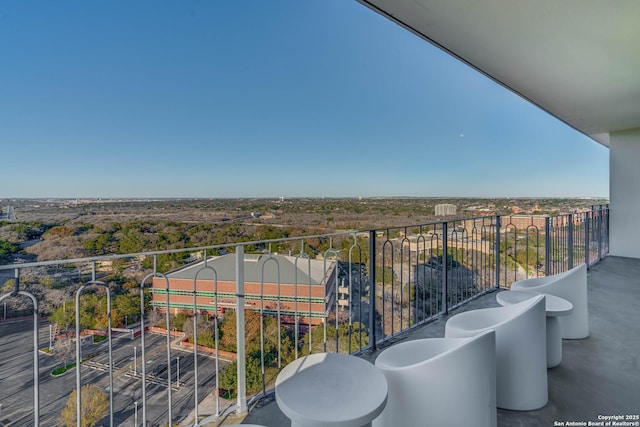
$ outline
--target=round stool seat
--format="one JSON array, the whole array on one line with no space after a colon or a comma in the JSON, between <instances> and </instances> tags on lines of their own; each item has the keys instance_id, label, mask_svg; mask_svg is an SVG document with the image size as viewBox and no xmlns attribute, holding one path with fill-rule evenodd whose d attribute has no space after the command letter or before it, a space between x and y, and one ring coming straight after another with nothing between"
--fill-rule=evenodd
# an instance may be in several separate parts
<instances>
[{"instance_id":1,"label":"round stool seat","mask_svg":"<svg viewBox=\"0 0 640 427\"><path fill-rule=\"evenodd\" d=\"M344 354L328 353L318 353L297 359L285 367L277 377L275 387L276 401L280 409L292 422L291 426L328 427L332 426L351 427L369 426L372 420L380 414L386 405L387 397L387 383L385 377L374 365L360 358Z\"/></svg>"}]
</instances>

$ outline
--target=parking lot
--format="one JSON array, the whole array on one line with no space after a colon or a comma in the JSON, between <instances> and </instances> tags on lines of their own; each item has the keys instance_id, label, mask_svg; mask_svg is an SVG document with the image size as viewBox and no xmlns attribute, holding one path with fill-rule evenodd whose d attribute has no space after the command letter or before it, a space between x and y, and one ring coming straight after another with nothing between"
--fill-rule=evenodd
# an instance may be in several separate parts
<instances>
[{"instance_id":1,"label":"parking lot","mask_svg":"<svg viewBox=\"0 0 640 427\"><path fill-rule=\"evenodd\" d=\"M31 321L0 323L0 426L33 426L33 325ZM140 336L132 340L130 334L118 334L113 337L114 424L120 426L133 426L137 401L138 423L142 423L142 352ZM167 369L153 376L153 369L160 364L167 364L166 337L161 335L145 333L146 406L147 420L150 425L165 425L167 421L168 402L167 383ZM58 377L53 377L50 372L59 364L55 358L40 352L40 426L56 426L56 421L76 383L75 368ZM194 406L194 364L192 352L171 348L172 415L174 423L187 416ZM81 369L82 384L92 383L108 393L109 381L108 340L95 344L87 342L83 345L83 354L97 354L83 364ZM198 395L200 401L215 389L215 361L211 356L198 354ZM49 345L49 323L41 322L39 326L39 339L40 349ZM221 360L219 366L223 367L226 363ZM180 383L178 383L178 362Z\"/></svg>"}]
</instances>

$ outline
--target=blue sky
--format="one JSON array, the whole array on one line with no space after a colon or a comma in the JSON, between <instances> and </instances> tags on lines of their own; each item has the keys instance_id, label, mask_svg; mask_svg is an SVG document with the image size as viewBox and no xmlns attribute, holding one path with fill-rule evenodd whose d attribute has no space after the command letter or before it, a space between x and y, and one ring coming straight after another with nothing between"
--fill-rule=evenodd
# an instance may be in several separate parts
<instances>
[{"instance_id":1,"label":"blue sky","mask_svg":"<svg viewBox=\"0 0 640 427\"><path fill-rule=\"evenodd\" d=\"M0 3L0 138L2 150L0 197L202 197L349 196L556 197L608 196L608 150L355 1L339 0L307 1L230 1L32 1L6 0Z\"/></svg>"}]
</instances>

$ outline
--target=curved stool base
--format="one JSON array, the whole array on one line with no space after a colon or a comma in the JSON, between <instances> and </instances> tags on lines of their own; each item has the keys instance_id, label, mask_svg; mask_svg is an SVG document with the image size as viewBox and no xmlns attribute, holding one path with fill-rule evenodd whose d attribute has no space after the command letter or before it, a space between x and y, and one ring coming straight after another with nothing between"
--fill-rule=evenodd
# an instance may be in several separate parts
<instances>
[{"instance_id":1,"label":"curved stool base","mask_svg":"<svg viewBox=\"0 0 640 427\"><path fill-rule=\"evenodd\" d=\"M432 338L416 340L397 344L383 351L376 360L375 364L385 375L389 388L387 405L381 414L373 421L372 426L376 427L455 426L496 427L497 421L495 390L495 332L489 331L484 334L469 338Z\"/></svg>"},{"instance_id":2,"label":"curved stool base","mask_svg":"<svg viewBox=\"0 0 640 427\"><path fill-rule=\"evenodd\" d=\"M548 400L547 363L546 350L545 295L538 295L523 302L507 306L469 311L452 316L445 325L445 337L466 337L479 335L489 330L495 331L496 341L496 376L497 408L524 411L538 409L546 405Z\"/></svg>"}]
</instances>

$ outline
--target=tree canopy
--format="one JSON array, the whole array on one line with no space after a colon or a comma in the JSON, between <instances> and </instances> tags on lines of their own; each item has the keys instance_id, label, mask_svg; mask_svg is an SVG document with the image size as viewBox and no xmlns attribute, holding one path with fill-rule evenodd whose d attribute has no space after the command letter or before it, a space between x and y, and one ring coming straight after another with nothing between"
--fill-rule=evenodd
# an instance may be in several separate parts
<instances>
[{"instance_id":1,"label":"tree canopy","mask_svg":"<svg viewBox=\"0 0 640 427\"><path fill-rule=\"evenodd\" d=\"M105 415L109 406L107 395L96 386L91 384L87 384L81 387L81 393L82 401L80 427L94 427ZM77 424L76 411L77 389L74 389L70 395L65 406L60 415L57 422L60 427L75 427Z\"/></svg>"}]
</instances>

